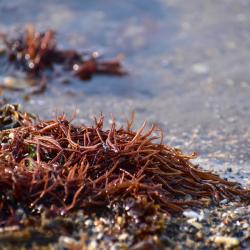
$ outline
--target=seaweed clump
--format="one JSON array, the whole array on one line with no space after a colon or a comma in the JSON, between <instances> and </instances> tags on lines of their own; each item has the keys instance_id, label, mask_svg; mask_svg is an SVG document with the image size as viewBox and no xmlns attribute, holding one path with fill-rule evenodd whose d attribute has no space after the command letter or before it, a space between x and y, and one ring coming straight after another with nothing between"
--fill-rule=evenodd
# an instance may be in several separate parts
<instances>
[{"instance_id":1,"label":"seaweed clump","mask_svg":"<svg viewBox=\"0 0 250 250\"><path fill-rule=\"evenodd\" d=\"M104 117L96 118L93 126L75 126L63 116L53 120L41 121L37 124L26 126L11 130L9 140L2 145L0 151L0 220L2 225L13 223L16 211L20 206L23 210L36 214L44 208L52 214L61 215L80 208L86 211L93 208L108 207L116 202L131 198L145 200L159 206L159 211L169 214L181 212L187 207L202 206L217 202L224 198L231 199L240 198L250 201L250 191L243 188L237 183L228 181L211 172L205 171L190 162L196 155L185 155L180 150L164 144L162 132L154 125L148 130L144 132L146 125L146 121L138 131L132 131L132 121L128 121L126 127L117 128L114 119L107 131L103 129Z\"/></svg>"},{"instance_id":2,"label":"seaweed clump","mask_svg":"<svg viewBox=\"0 0 250 250\"><path fill-rule=\"evenodd\" d=\"M14 38L10 38L5 36L4 41L7 48L7 54L10 62L13 62L16 67L26 72L32 76L41 76L45 70L51 70L55 64L60 64L66 69L72 70L76 76L83 80L88 80L95 74L123 75L126 73L121 64L121 60L119 57L113 60L109 60L105 61L100 59L97 52L89 53L84 53L82 54L72 49L67 50L59 49L55 38L55 31L50 30L40 33L36 31L33 25L28 25L25 32Z\"/></svg>"}]
</instances>

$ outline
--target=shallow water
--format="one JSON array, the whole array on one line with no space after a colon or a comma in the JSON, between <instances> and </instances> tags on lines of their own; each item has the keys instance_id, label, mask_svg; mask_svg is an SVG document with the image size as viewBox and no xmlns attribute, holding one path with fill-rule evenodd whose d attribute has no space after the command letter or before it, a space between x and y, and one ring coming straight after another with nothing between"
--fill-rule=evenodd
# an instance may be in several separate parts
<instances>
[{"instance_id":1,"label":"shallow water","mask_svg":"<svg viewBox=\"0 0 250 250\"><path fill-rule=\"evenodd\" d=\"M126 1L105 0L95 1L46 1L19 0L13 1L1 0L0 5L0 32L19 30L24 24L32 22L41 30L51 28L57 31L58 44L63 47L71 47L81 50L98 50L108 59L119 53L125 54L124 65L130 75L121 78L117 77L97 76L87 83L72 79L71 84L63 84L60 79L51 80L48 89L43 95L32 96L28 102L23 100L24 92L4 92L4 96L9 97L11 101L23 103L23 108L37 114L42 118L49 118L63 111L70 115L76 111L78 121L87 122L94 116L102 112L108 116L111 112L121 123L134 110L137 115L137 123L146 119L150 122L158 122L165 132L165 141L171 145L180 147L186 152L197 151L200 156L199 161L202 166L215 169L225 175L249 184L250 170L250 63L250 1L246 0L199 1L195 0L186 1L182 0Z\"/></svg>"}]
</instances>

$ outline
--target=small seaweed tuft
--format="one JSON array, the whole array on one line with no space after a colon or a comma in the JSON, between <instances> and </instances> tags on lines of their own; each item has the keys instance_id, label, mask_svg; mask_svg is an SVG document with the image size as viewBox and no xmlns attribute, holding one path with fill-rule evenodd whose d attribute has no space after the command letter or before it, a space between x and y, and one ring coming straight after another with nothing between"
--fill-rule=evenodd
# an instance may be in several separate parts
<instances>
[{"instance_id":1,"label":"small seaweed tuft","mask_svg":"<svg viewBox=\"0 0 250 250\"><path fill-rule=\"evenodd\" d=\"M40 77L43 81L46 75L46 71L53 70L55 65L62 65L63 69L67 69L75 73L73 74L82 80L88 80L95 74L122 75L126 74L126 72L121 65L122 55L112 60L102 60L96 51L92 52L82 53L72 49L58 49L56 38L54 31L50 30L43 32L38 32L33 25L28 25L24 31L17 36L11 37L6 35L2 37L6 46L6 52L9 62L13 63L17 69L19 69L25 72L30 76L35 77Z\"/></svg>"}]
</instances>

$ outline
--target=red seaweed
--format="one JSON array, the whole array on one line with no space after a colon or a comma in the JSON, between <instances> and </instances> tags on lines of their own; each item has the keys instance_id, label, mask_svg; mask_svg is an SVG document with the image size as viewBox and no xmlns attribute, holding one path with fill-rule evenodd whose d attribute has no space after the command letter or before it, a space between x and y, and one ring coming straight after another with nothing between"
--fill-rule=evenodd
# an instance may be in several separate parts
<instances>
[{"instance_id":1,"label":"red seaweed","mask_svg":"<svg viewBox=\"0 0 250 250\"><path fill-rule=\"evenodd\" d=\"M211 172L202 170L199 166L192 164L191 160L195 158L197 154L185 155L179 150L162 143L163 134L155 125L145 132L146 123L137 131L132 131L132 122L128 122L126 127L117 128L114 119L108 131L103 129L104 117L96 118L94 126L75 126L63 116L56 119L47 121L41 121L37 124L22 126L18 128L1 132L1 138L11 135L8 141L1 145L0 154L0 220L2 224L8 223L8 219L12 217L19 205L28 211L36 211L41 205L57 214L63 214L76 209L85 209L111 205L114 201L123 200L129 197L144 199L159 206L161 211L168 214L177 213L188 207L203 206L220 201L222 199L234 199L239 196L242 200L250 201L250 190L244 189L237 183L226 180ZM159 136L152 135L159 132Z\"/></svg>"}]
</instances>

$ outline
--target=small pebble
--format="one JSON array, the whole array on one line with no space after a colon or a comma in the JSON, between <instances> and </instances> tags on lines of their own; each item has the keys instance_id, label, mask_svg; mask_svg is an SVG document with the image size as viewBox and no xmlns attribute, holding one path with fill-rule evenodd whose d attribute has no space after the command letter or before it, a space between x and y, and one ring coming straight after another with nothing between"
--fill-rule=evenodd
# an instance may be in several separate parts
<instances>
[{"instance_id":1,"label":"small pebble","mask_svg":"<svg viewBox=\"0 0 250 250\"><path fill-rule=\"evenodd\" d=\"M189 218L193 218L200 221L201 220L202 220L204 216L203 215L196 212L192 210L185 210L183 213L183 215Z\"/></svg>"},{"instance_id":2,"label":"small pebble","mask_svg":"<svg viewBox=\"0 0 250 250\"><path fill-rule=\"evenodd\" d=\"M117 238L121 241L125 241L128 237L129 235L127 233L123 233Z\"/></svg>"},{"instance_id":3,"label":"small pebble","mask_svg":"<svg viewBox=\"0 0 250 250\"><path fill-rule=\"evenodd\" d=\"M212 240L215 244L219 245L223 245L227 248L230 248L235 247L239 245L239 240L237 238L224 236L214 236L213 238L212 236Z\"/></svg>"},{"instance_id":4,"label":"small pebble","mask_svg":"<svg viewBox=\"0 0 250 250\"><path fill-rule=\"evenodd\" d=\"M197 220L194 218L190 219L187 221L187 222L194 227L199 230L202 229L203 226L201 226L203 225L195 221Z\"/></svg>"},{"instance_id":5,"label":"small pebble","mask_svg":"<svg viewBox=\"0 0 250 250\"><path fill-rule=\"evenodd\" d=\"M206 64L200 63L196 63L192 65L192 69L195 73L200 74L208 74L209 72L209 68Z\"/></svg>"}]
</instances>

